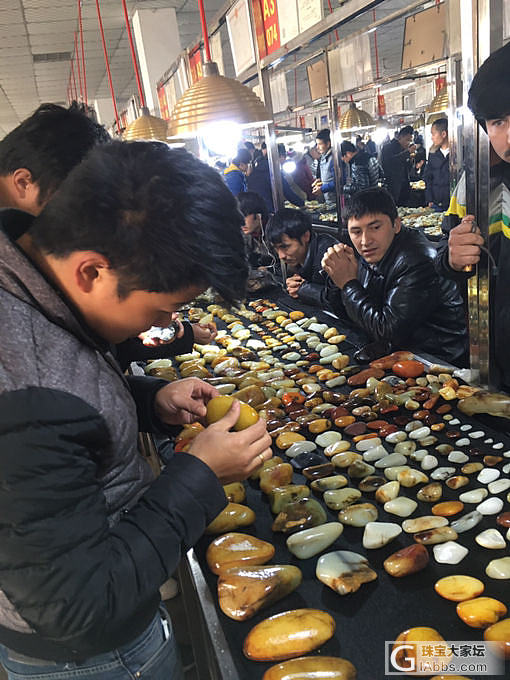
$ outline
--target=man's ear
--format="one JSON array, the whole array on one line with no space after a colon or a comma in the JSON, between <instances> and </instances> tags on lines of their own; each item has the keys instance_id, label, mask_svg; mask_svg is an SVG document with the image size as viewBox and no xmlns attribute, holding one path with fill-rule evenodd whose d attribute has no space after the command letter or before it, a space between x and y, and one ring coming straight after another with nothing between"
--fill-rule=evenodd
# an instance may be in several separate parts
<instances>
[{"instance_id":1,"label":"man's ear","mask_svg":"<svg viewBox=\"0 0 510 680\"><path fill-rule=\"evenodd\" d=\"M31 172L26 168L17 168L11 175L11 185L17 199L23 201L28 197L30 191L35 189Z\"/></svg>"},{"instance_id":2,"label":"man's ear","mask_svg":"<svg viewBox=\"0 0 510 680\"><path fill-rule=\"evenodd\" d=\"M400 217L397 217L394 222L394 229L396 234L400 232L401 230L402 225Z\"/></svg>"},{"instance_id":3,"label":"man's ear","mask_svg":"<svg viewBox=\"0 0 510 680\"><path fill-rule=\"evenodd\" d=\"M307 244L306 245L310 242L311 236L311 232L312 231L308 230L303 234L302 240L303 238L303 244Z\"/></svg>"},{"instance_id":4,"label":"man's ear","mask_svg":"<svg viewBox=\"0 0 510 680\"><path fill-rule=\"evenodd\" d=\"M75 258L75 271L76 283L82 293L89 293L93 291L95 287L102 284L105 279L108 275L110 268L110 263L105 257L98 253L89 251L77 252L74 254Z\"/></svg>"}]
</instances>

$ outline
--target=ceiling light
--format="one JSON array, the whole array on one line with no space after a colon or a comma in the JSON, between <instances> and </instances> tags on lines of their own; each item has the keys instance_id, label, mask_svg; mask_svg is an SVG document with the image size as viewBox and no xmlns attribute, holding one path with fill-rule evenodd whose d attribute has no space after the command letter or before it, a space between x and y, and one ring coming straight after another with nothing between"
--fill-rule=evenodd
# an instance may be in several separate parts
<instances>
[{"instance_id":1,"label":"ceiling light","mask_svg":"<svg viewBox=\"0 0 510 680\"><path fill-rule=\"evenodd\" d=\"M341 117L339 123L339 127L341 131L356 130L367 128L374 127L375 123L371 115L361 109L357 109L355 102L351 102L349 108Z\"/></svg>"}]
</instances>

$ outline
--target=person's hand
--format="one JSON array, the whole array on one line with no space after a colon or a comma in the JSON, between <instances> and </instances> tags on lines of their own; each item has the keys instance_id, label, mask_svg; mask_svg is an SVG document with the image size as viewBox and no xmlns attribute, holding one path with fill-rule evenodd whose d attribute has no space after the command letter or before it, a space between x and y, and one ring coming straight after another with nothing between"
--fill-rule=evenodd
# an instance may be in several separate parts
<instances>
[{"instance_id":1,"label":"person's hand","mask_svg":"<svg viewBox=\"0 0 510 680\"><path fill-rule=\"evenodd\" d=\"M235 399L231 408L223 418L208 427L194 438L190 446L188 453L197 457L209 466L219 479L222 484L244 480L266 460L272 457L271 438L267 432L265 420L261 418L253 425L239 432L229 432L239 418L240 408L239 402Z\"/></svg>"},{"instance_id":2,"label":"person's hand","mask_svg":"<svg viewBox=\"0 0 510 680\"><path fill-rule=\"evenodd\" d=\"M321 190L322 185L322 181L318 179L317 179L313 182L312 187L312 193L315 194L321 194L322 192L322 188Z\"/></svg>"},{"instance_id":3,"label":"person's hand","mask_svg":"<svg viewBox=\"0 0 510 680\"><path fill-rule=\"evenodd\" d=\"M219 394L217 389L205 382L197 378L186 378L167 384L156 393L154 404L156 414L161 421L169 425L182 425L204 420L206 413L206 405L208 401Z\"/></svg>"},{"instance_id":4,"label":"person's hand","mask_svg":"<svg viewBox=\"0 0 510 680\"><path fill-rule=\"evenodd\" d=\"M429 208L433 208L434 207L434 203L433 202L429 202L428 205Z\"/></svg>"},{"instance_id":5,"label":"person's hand","mask_svg":"<svg viewBox=\"0 0 510 680\"><path fill-rule=\"evenodd\" d=\"M294 275L286 279L287 292L292 298L297 298L300 286L304 283L304 279L300 276L298 274L294 274Z\"/></svg>"},{"instance_id":6,"label":"person's hand","mask_svg":"<svg viewBox=\"0 0 510 680\"><path fill-rule=\"evenodd\" d=\"M217 334L217 329L214 323L209 323L203 324L198 323L192 324L193 334L195 343L203 345L208 344L216 338Z\"/></svg>"},{"instance_id":7,"label":"person's hand","mask_svg":"<svg viewBox=\"0 0 510 680\"><path fill-rule=\"evenodd\" d=\"M462 271L465 266L478 264L480 257L480 247L485 242L477 226L475 232L471 231L472 224L475 219L473 215L466 215L459 225L450 231L448 243L449 255L448 259L450 267L456 271Z\"/></svg>"},{"instance_id":8,"label":"person's hand","mask_svg":"<svg viewBox=\"0 0 510 680\"><path fill-rule=\"evenodd\" d=\"M184 327L180 320L176 319L171 322L176 326L176 332L170 340L164 340L157 336L151 335L151 330L146 331L139 334L138 337L142 342L144 346L151 347L156 347L160 345L166 345L170 344L179 338L182 338L184 334Z\"/></svg>"},{"instance_id":9,"label":"person's hand","mask_svg":"<svg viewBox=\"0 0 510 680\"><path fill-rule=\"evenodd\" d=\"M339 243L329 248L323 257L321 266L338 288L343 289L346 283L357 278L358 264L352 248L344 244Z\"/></svg>"}]
</instances>

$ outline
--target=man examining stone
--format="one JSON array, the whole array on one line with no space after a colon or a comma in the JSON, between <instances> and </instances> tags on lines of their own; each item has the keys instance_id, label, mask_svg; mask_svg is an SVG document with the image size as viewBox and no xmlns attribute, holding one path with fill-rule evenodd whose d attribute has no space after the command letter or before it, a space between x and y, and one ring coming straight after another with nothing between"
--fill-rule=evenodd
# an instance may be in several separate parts
<instances>
[{"instance_id":1,"label":"man examining stone","mask_svg":"<svg viewBox=\"0 0 510 680\"><path fill-rule=\"evenodd\" d=\"M292 272L285 280L287 291L291 297L298 299L307 304L322 306L325 302L325 286L326 278L321 271L321 261L326 250L337 242L333 237L326 234L313 233L310 217L298 210L285 208L278 211L270 220L266 228L266 240L273 248L280 259Z\"/></svg>"},{"instance_id":2,"label":"man examining stone","mask_svg":"<svg viewBox=\"0 0 510 680\"><path fill-rule=\"evenodd\" d=\"M321 263L334 285L329 287L327 297L332 311L349 319L366 334L376 356L398 349L428 353L440 360L459 365L465 364L467 349L467 337L462 299L454 282L442 278L437 274L434 263L435 249L420 232L402 227L393 198L384 189L370 189L354 195L346 216L349 235L356 251L346 245L338 244L328 249ZM366 351L369 356L371 350L368 345Z\"/></svg>"}]
</instances>

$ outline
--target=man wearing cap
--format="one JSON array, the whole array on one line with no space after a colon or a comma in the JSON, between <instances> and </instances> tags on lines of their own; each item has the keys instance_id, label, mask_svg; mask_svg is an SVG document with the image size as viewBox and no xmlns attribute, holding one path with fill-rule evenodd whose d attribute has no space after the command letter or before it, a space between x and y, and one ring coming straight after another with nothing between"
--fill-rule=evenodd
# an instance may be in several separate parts
<instances>
[{"instance_id":1,"label":"man wearing cap","mask_svg":"<svg viewBox=\"0 0 510 680\"><path fill-rule=\"evenodd\" d=\"M491 307L496 331L491 339L497 373L495 382L505 390L510 390L510 365L506 343L510 333L510 307L508 303L508 291L510 287L510 268L508 264L510 257L510 81L508 74L510 59L510 43L492 54L483 64L475 75L469 93L468 105L479 123L488 134L491 146L489 221L490 251L498 266L498 276L491 279ZM461 179L452 198L455 203L455 211L450 203L449 217L451 229L448 241L443 243L438 252L436 263L442 273L461 282L465 281L471 274L463 273L464 266L478 264L480 257L480 247L485 242L478 229L471 231L475 216L466 214L465 187Z\"/></svg>"}]
</instances>

